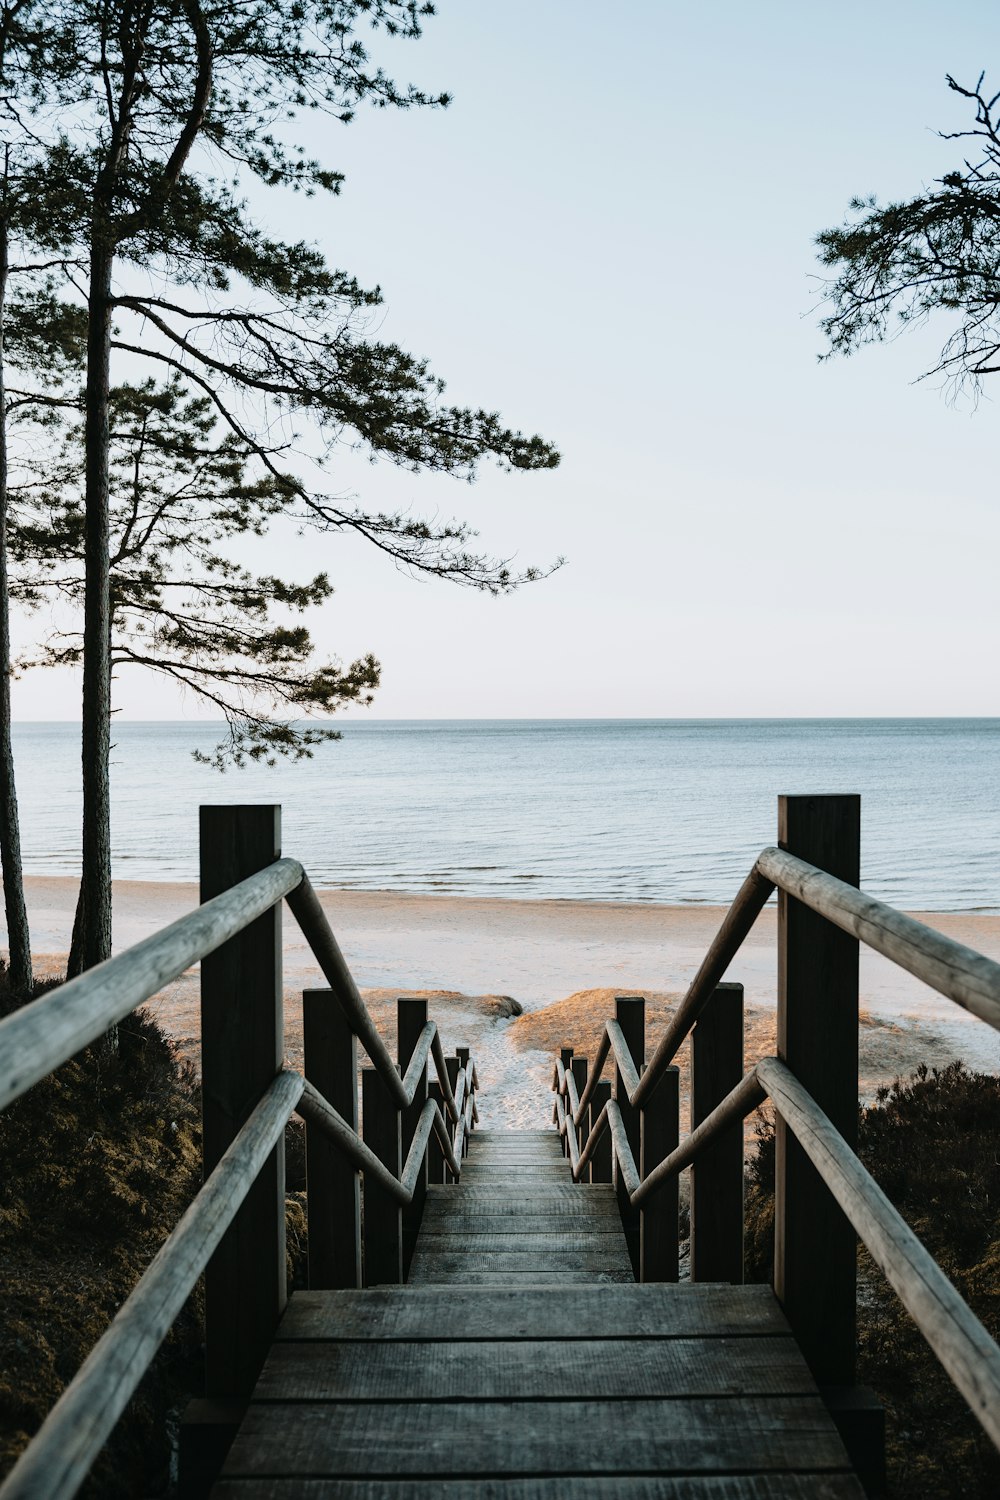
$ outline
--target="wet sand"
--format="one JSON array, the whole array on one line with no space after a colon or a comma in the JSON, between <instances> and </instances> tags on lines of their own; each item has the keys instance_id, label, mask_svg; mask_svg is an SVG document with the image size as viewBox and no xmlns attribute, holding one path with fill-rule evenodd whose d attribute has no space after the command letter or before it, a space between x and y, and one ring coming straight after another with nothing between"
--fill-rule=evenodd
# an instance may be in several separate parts
<instances>
[{"instance_id":1,"label":"wet sand","mask_svg":"<svg viewBox=\"0 0 1000 1500\"><path fill-rule=\"evenodd\" d=\"M656 1005L668 1005L688 984L725 913L722 907L486 899L329 890L318 893L356 980L370 1000L379 1028L390 1032L394 998L407 993L427 993L447 1048L467 1042L480 1060L483 1119L496 1125L546 1122L551 1047L579 1033L578 1050L616 992L650 996L650 1035L657 1035ZM861 949L861 1001L869 1023L861 1029L865 1088L926 1062L939 1066L955 1057L978 1069L1000 1072L1000 1036L883 958ZM768 1051L776 992L775 909L766 907L726 977L744 982L752 1036ZM115 947L120 951L198 904L195 885L119 881L115 887ZM76 882L61 877L29 877L26 885L37 966L56 973L70 942ZM301 1061L300 991L324 982L293 919L286 914L284 948L288 1060ZM168 987L152 1004L165 1028L196 1056L198 1017L197 977L191 973ZM948 935L1000 961L1000 916L913 913ZM530 1013L557 1006L543 1016L512 1017L508 998ZM756 1045L748 1036L748 1060Z\"/></svg>"}]
</instances>

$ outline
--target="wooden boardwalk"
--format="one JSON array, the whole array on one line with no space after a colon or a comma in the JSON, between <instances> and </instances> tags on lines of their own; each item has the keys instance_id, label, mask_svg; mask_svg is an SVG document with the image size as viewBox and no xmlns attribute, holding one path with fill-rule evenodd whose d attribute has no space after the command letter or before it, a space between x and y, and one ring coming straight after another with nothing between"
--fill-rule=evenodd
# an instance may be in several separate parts
<instances>
[{"instance_id":1,"label":"wooden boardwalk","mask_svg":"<svg viewBox=\"0 0 1000 1500\"><path fill-rule=\"evenodd\" d=\"M294 1294L214 1494L215 1500L458 1500L566 1500L589 1496L613 1500L859 1500L863 1492L770 1287L635 1285L612 1188L572 1185L555 1131L475 1134L459 1185L431 1187L407 1286Z\"/></svg>"}]
</instances>

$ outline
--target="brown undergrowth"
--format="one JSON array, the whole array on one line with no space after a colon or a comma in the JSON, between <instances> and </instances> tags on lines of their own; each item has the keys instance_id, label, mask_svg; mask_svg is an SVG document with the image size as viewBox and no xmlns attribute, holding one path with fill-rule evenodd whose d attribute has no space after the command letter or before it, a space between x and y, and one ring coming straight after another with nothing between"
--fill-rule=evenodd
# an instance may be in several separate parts
<instances>
[{"instance_id":1,"label":"brown undergrowth","mask_svg":"<svg viewBox=\"0 0 1000 1500\"><path fill-rule=\"evenodd\" d=\"M862 1161L995 1339L1000 1330L1000 1078L969 1072L957 1063L937 1071L922 1065L910 1079L879 1090L876 1104L859 1112L859 1151ZM920 1495L922 1500L993 1500L1000 1491L1000 1458L871 1258L863 1250L859 1262L859 1380L872 1388L886 1408L890 1495L898 1497ZM770 1280L773 1252L774 1133L771 1120L763 1112L758 1123L758 1151L750 1162L747 1183L747 1272L749 1280Z\"/></svg>"}]
</instances>

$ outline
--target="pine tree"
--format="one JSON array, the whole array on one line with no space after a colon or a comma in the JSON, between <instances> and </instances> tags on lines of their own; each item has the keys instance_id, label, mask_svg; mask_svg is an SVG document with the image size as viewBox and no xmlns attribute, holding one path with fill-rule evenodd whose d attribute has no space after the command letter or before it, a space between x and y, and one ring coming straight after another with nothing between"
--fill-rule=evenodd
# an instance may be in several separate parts
<instances>
[{"instance_id":1,"label":"pine tree","mask_svg":"<svg viewBox=\"0 0 1000 1500\"><path fill-rule=\"evenodd\" d=\"M369 56L357 33L362 24L384 38L416 39L432 6L409 0L204 0L21 0L12 23L0 83L40 145L32 188L47 243L63 258L85 255L87 328L82 536L85 604L83 630L83 872L70 963L71 974L109 956L111 939L109 755L113 632L111 471L112 361L123 354L158 368L204 398L239 447L270 482L260 496L262 515L280 498L283 511L327 533L353 530L405 563L481 588L503 591L530 577L468 550L469 531L462 523L430 524L405 514L371 514L323 493L302 478L283 435L302 416L312 423L321 460L344 438L407 467L471 477L484 456L521 469L548 468L559 460L550 444L508 429L494 412L450 406L425 360L365 336L364 320L381 298L327 263L314 246L275 239L251 219L240 184L248 178L306 194L339 191L341 178L290 142L294 120L311 109L348 123L359 103L402 108L442 106L448 98L398 86ZM359 687L347 672L345 697Z\"/></svg>"},{"instance_id":2,"label":"pine tree","mask_svg":"<svg viewBox=\"0 0 1000 1500\"><path fill-rule=\"evenodd\" d=\"M865 343L880 342L937 314L952 327L938 358L926 375L943 375L954 388L977 384L1000 369L1000 93L987 94L981 74L974 89L965 88L948 75L948 88L972 105L976 115L970 128L941 134L944 139L973 143L973 155L911 200L881 204L873 197L852 200L851 218L844 224L822 232L817 238L822 264L837 273L825 286L825 297L831 309L820 324L829 341L829 354L849 354Z\"/></svg>"}]
</instances>

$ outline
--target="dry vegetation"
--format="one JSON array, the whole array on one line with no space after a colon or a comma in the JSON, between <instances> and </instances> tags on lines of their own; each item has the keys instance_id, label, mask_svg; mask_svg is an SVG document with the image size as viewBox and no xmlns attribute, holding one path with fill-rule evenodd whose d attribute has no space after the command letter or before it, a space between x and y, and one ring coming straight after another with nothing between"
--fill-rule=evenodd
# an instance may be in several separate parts
<instances>
[{"instance_id":1,"label":"dry vegetation","mask_svg":"<svg viewBox=\"0 0 1000 1500\"><path fill-rule=\"evenodd\" d=\"M177 1059L172 1044L141 1011L119 1025L115 1050L102 1043L84 1050L0 1115L0 1256L5 1293L5 1316L0 1333L0 1473L6 1472L101 1334L187 1205L200 1183L200 1107L193 1072ZM152 1492L166 1484L169 1450L166 1417L199 1383L201 1331L197 1299L191 1300L97 1465L83 1494L106 1500ZM0 995L0 1014L11 1008L6 995Z\"/></svg>"}]
</instances>

